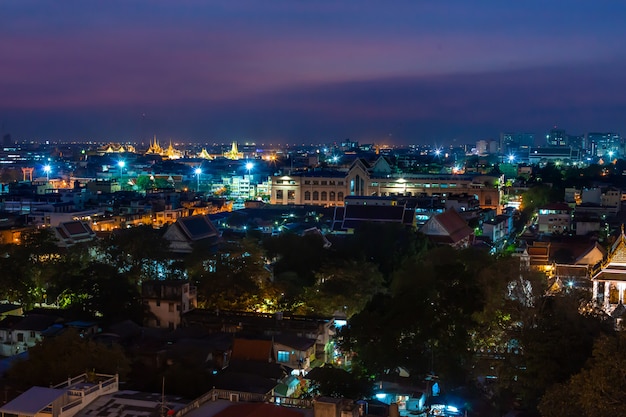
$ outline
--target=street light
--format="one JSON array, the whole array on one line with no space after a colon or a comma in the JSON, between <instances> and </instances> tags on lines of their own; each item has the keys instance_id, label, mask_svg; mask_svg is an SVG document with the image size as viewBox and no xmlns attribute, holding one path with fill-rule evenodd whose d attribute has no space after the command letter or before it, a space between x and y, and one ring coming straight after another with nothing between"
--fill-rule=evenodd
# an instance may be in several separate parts
<instances>
[{"instance_id":1,"label":"street light","mask_svg":"<svg viewBox=\"0 0 626 417\"><path fill-rule=\"evenodd\" d=\"M49 182L49 175L51 170L51 166L49 165L45 165L43 168L43 169L46 174L47 181Z\"/></svg>"},{"instance_id":2,"label":"street light","mask_svg":"<svg viewBox=\"0 0 626 417\"><path fill-rule=\"evenodd\" d=\"M120 186L122 189L123 185L123 169L125 166L125 162L124 160L120 160L119 162L118 160L118 165L120 169Z\"/></svg>"},{"instance_id":3,"label":"street light","mask_svg":"<svg viewBox=\"0 0 626 417\"><path fill-rule=\"evenodd\" d=\"M195 168L194 172L197 178L197 190L195 191L199 192L199 186L200 176L202 172L201 168L200 167L196 167L198 168Z\"/></svg>"},{"instance_id":4,"label":"street light","mask_svg":"<svg viewBox=\"0 0 626 417\"><path fill-rule=\"evenodd\" d=\"M245 165L245 169L246 168L248 172L248 176L250 176L250 172L251 170L254 166L255 165L251 162L247 162Z\"/></svg>"}]
</instances>

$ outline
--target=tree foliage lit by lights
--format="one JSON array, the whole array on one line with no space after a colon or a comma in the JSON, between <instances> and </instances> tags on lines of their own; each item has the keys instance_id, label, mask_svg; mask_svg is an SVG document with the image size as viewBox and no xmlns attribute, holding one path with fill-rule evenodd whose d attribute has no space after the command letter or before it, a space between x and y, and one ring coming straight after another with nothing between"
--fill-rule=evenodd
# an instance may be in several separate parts
<instances>
[{"instance_id":1,"label":"tree foliage lit by lights","mask_svg":"<svg viewBox=\"0 0 626 417\"><path fill-rule=\"evenodd\" d=\"M187 261L190 279L196 284L198 293L198 305L204 308L251 310L258 308L265 298L263 291L268 285L270 274L265 268L265 264L259 247L255 242L248 240L231 241L224 244L216 251L208 252L201 246L197 247Z\"/></svg>"},{"instance_id":2,"label":"tree foliage lit by lights","mask_svg":"<svg viewBox=\"0 0 626 417\"><path fill-rule=\"evenodd\" d=\"M60 251L56 244L53 232L49 229L42 228L23 234L21 245L3 245L3 252L0 258L0 296L9 301L22 303L27 308L37 303L47 302L46 290L48 285L48 276L60 258Z\"/></svg>"}]
</instances>

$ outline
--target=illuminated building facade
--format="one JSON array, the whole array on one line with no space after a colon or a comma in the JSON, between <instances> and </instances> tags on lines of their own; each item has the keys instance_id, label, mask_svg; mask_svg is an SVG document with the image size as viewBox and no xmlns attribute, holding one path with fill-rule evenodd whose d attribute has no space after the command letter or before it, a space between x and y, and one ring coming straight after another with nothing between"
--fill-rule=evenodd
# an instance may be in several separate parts
<instances>
[{"instance_id":1,"label":"illuminated building facade","mask_svg":"<svg viewBox=\"0 0 626 417\"><path fill-rule=\"evenodd\" d=\"M593 286L592 294L595 305L599 307L616 319L617 325L621 325L626 309L623 304L626 302L626 238L623 225L622 226L621 234L610 250L607 260L602 266L599 272L594 275L592 279Z\"/></svg>"},{"instance_id":2,"label":"illuminated building facade","mask_svg":"<svg viewBox=\"0 0 626 417\"><path fill-rule=\"evenodd\" d=\"M270 203L277 204L343 206L345 196L380 196L384 197L405 196L448 196L454 194L474 195L482 208L494 209L499 213L502 194L499 177L479 175L447 175L409 174L402 176L390 173L388 166L379 159L373 166L369 166L364 160L356 159L347 172L339 171L316 171L300 172L289 175L278 175L271 177L270 194Z\"/></svg>"}]
</instances>

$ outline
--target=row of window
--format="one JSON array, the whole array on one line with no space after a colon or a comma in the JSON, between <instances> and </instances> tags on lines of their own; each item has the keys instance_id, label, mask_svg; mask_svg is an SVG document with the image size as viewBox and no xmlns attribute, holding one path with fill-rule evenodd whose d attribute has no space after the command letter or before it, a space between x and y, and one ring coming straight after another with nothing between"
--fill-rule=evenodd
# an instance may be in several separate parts
<instances>
[{"instance_id":1,"label":"row of window","mask_svg":"<svg viewBox=\"0 0 626 417\"><path fill-rule=\"evenodd\" d=\"M335 200L343 201L344 197L344 193L342 192L335 193L333 190L328 193L325 191L320 192L316 191L310 192L312 191L304 191L304 200L307 201L337 201Z\"/></svg>"},{"instance_id":2,"label":"row of window","mask_svg":"<svg viewBox=\"0 0 626 417\"><path fill-rule=\"evenodd\" d=\"M293 190L288 190L287 193L287 199L290 200L295 200L295 191ZM284 194L283 190L276 190L276 199L279 200L283 200L284 198Z\"/></svg>"},{"instance_id":3,"label":"row of window","mask_svg":"<svg viewBox=\"0 0 626 417\"><path fill-rule=\"evenodd\" d=\"M330 185L332 186L337 185L342 186L344 185L344 181L326 180L304 180L304 184L307 185L323 185L321 186Z\"/></svg>"},{"instance_id":4,"label":"row of window","mask_svg":"<svg viewBox=\"0 0 626 417\"><path fill-rule=\"evenodd\" d=\"M370 186L373 187L398 187L415 188L454 188L459 186L455 183L412 183L394 182L382 183L376 182L372 182Z\"/></svg>"}]
</instances>

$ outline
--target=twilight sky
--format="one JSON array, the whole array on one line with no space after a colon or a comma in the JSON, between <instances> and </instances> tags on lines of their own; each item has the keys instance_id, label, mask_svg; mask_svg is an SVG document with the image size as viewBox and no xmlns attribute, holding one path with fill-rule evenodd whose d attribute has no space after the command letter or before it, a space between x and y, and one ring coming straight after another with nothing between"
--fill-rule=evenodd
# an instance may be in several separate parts
<instances>
[{"instance_id":1,"label":"twilight sky","mask_svg":"<svg viewBox=\"0 0 626 417\"><path fill-rule=\"evenodd\" d=\"M524 1L458 0L327 0L1 0L0 5L0 133L11 133L15 139L92 140L144 140L155 134L161 139L205 142L254 141L293 143L329 142L349 138L363 142L390 143L447 143L499 137L501 131L528 131L542 134L555 124L576 135L591 131L616 131L626 136L626 2L619 0L528 0Z\"/></svg>"}]
</instances>

